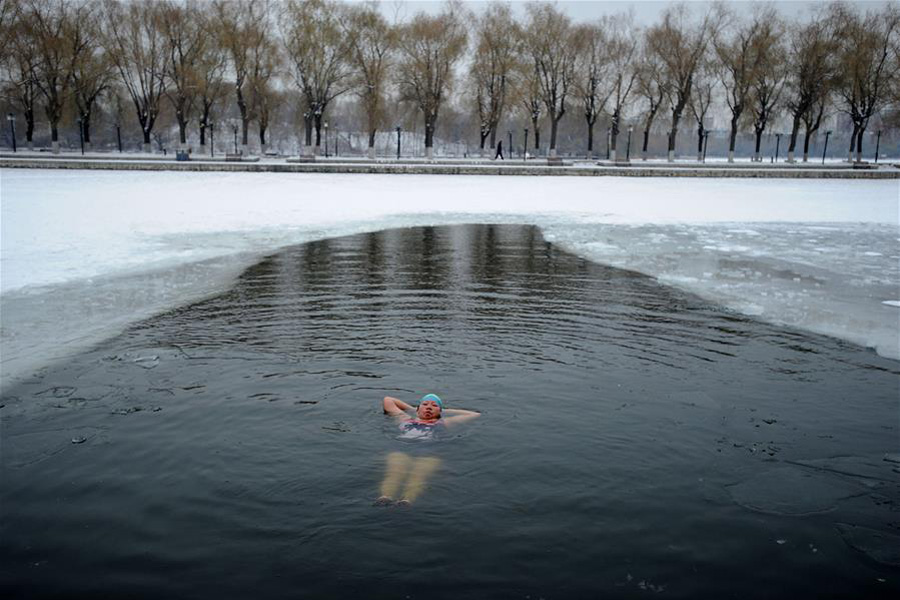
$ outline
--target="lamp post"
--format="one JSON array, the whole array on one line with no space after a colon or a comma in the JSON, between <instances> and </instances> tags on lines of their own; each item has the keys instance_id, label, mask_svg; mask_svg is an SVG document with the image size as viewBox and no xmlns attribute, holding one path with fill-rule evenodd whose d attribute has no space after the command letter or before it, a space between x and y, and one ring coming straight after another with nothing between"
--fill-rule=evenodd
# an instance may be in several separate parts
<instances>
[{"instance_id":1,"label":"lamp post","mask_svg":"<svg viewBox=\"0 0 900 600\"><path fill-rule=\"evenodd\" d=\"M626 162L630 162L630 151L631 139L633 130L633 126L629 124L628 130L628 134L626 152Z\"/></svg>"},{"instance_id":2,"label":"lamp post","mask_svg":"<svg viewBox=\"0 0 900 600\"><path fill-rule=\"evenodd\" d=\"M335 157L339 157L339 128L337 123L335 123L335 140L334 144L335 148L334 153Z\"/></svg>"},{"instance_id":3,"label":"lamp post","mask_svg":"<svg viewBox=\"0 0 900 600\"><path fill-rule=\"evenodd\" d=\"M209 125L210 137L210 157L213 158L214 156L214 123L210 121Z\"/></svg>"},{"instance_id":4,"label":"lamp post","mask_svg":"<svg viewBox=\"0 0 900 600\"><path fill-rule=\"evenodd\" d=\"M397 158L398 162L400 160L401 152L401 127L397 125L396 129L397 137Z\"/></svg>"},{"instance_id":5,"label":"lamp post","mask_svg":"<svg viewBox=\"0 0 900 600\"><path fill-rule=\"evenodd\" d=\"M777 162L780 146L780 141L782 134L783 133L775 133L776 139L776 149L771 162L773 163Z\"/></svg>"},{"instance_id":6,"label":"lamp post","mask_svg":"<svg viewBox=\"0 0 900 600\"><path fill-rule=\"evenodd\" d=\"M120 123L116 122L115 126L116 126L118 152L122 154L122 143L121 138Z\"/></svg>"},{"instance_id":7,"label":"lamp post","mask_svg":"<svg viewBox=\"0 0 900 600\"><path fill-rule=\"evenodd\" d=\"M829 130L825 132L825 141L822 158L822 163L824 166L827 149L829 137L832 133L832 132L833 131Z\"/></svg>"},{"instance_id":8,"label":"lamp post","mask_svg":"<svg viewBox=\"0 0 900 600\"><path fill-rule=\"evenodd\" d=\"M705 163L705 160L707 152L708 142L709 130L704 130L704 138L703 153L702 162Z\"/></svg>"},{"instance_id":9,"label":"lamp post","mask_svg":"<svg viewBox=\"0 0 900 600\"><path fill-rule=\"evenodd\" d=\"M12 144L14 153L17 152L16 136L15 129L15 115L11 112L7 114L7 119L10 125L12 140Z\"/></svg>"},{"instance_id":10,"label":"lamp post","mask_svg":"<svg viewBox=\"0 0 900 600\"><path fill-rule=\"evenodd\" d=\"M508 152L510 159L512 159L514 152L513 154L512 137L511 132L512 131L508 130Z\"/></svg>"},{"instance_id":11,"label":"lamp post","mask_svg":"<svg viewBox=\"0 0 900 600\"><path fill-rule=\"evenodd\" d=\"M78 127L79 125L80 143L81 155L84 156L84 134L83 119L84 118L80 117L77 119Z\"/></svg>"},{"instance_id":12,"label":"lamp post","mask_svg":"<svg viewBox=\"0 0 900 600\"><path fill-rule=\"evenodd\" d=\"M880 138L882 133L881 129L877 131L876 139L876 143L875 158L874 162L877 164L879 155L880 143Z\"/></svg>"},{"instance_id":13,"label":"lamp post","mask_svg":"<svg viewBox=\"0 0 900 600\"><path fill-rule=\"evenodd\" d=\"M237 137L238 127L236 123L233 123L232 126L233 130L234 142L234 153L236 156L238 152L237 145Z\"/></svg>"},{"instance_id":14,"label":"lamp post","mask_svg":"<svg viewBox=\"0 0 900 600\"><path fill-rule=\"evenodd\" d=\"M607 126L607 134L606 139L607 143L606 154L606 160L610 160L611 128Z\"/></svg>"},{"instance_id":15,"label":"lamp post","mask_svg":"<svg viewBox=\"0 0 900 600\"><path fill-rule=\"evenodd\" d=\"M529 132L528 128L524 128L524 137L523 156L523 160L527 160L528 137Z\"/></svg>"}]
</instances>

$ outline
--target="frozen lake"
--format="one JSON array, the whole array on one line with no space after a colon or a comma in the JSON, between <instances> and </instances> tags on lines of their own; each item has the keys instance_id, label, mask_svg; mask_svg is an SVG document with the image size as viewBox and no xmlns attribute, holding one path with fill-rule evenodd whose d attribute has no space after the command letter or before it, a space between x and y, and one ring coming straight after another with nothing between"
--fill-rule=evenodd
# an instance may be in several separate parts
<instances>
[{"instance_id":1,"label":"frozen lake","mask_svg":"<svg viewBox=\"0 0 900 600\"><path fill-rule=\"evenodd\" d=\"M56 171L2 170L0 265L3 386L119 332L132 322L226 289L245 266L286 245L390 228L463 223L536 224L548 241L592 261L643 273L737 311L769 322L833 336L875 349L883 356L900 359L900 184L896 181L714 179L417 176L370 175Z\"/></svg>"}]
</instances>

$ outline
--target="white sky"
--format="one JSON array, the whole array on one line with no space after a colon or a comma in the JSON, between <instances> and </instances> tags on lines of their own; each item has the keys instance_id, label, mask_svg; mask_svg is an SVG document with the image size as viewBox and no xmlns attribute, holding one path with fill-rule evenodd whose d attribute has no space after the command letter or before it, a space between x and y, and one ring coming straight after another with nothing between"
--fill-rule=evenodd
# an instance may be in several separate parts
<instances>
[{"instance_id":1,"label":"white sky","mask_svg":"<svg viewBox=\"0 0 900 600\"><path fill-rule=\"evenodd\" d=\"M625 12L632 8L635 16L635 22L640 25L648 25L654 23L665 8L674 2L655 0L558 0L555 4L577 22L590 21L603 15ZM440 12L443 0L378 0L384 15L392 20L396 14L402 21L421 11L432 13ZM822 0L780 0L772 3L786 17L804 17L811 9L828 3ZM849 3L864 11L869 8L876 9L889 3L885 0L854 0ZM765 0L726 0L726 4L734 8L749 11L754 4L765 3ZM463 0L464 4L476 13L489 4L489 0ZM510 0L516 15L523 15L528 2L524 0ZM687 4L694 6L699 10L708 6L710 2L706 0L686 0ZM343 0L351 3L363 0Z\"/></svg>"}]
</instances>

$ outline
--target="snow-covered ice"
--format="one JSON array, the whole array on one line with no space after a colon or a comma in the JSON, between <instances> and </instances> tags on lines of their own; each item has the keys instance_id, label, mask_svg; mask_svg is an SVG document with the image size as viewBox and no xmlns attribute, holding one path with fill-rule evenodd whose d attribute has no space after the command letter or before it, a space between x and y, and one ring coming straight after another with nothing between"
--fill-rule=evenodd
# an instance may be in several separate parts
<instances>
[{"instance_id":1,"label":"snow-covered ice","mask_svg":"<svg viewBox=\"0 0 900 600\"><path fill-rule=\"evenodd\" d=\"M146 316L219 291L259 256L290 244L393 227L464 223L532 223L539 226L548 240L589 259L642 272L746 314L870 346L886 357L900 358L900 185L897 181L391 175L3 170L0 174L0 299L2 306L2 374L5 381L84 348Z\"/></svg>"}]
</instances>

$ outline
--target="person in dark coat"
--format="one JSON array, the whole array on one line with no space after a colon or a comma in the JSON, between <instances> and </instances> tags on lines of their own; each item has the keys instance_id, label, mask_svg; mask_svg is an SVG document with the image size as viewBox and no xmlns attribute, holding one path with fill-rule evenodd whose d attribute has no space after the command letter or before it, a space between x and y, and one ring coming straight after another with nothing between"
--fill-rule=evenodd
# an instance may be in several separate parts
<instances>
[{"instance_id":1,"label":"person in dark coat","mask_svg":"<svg viewBox=\"0 0 900 600\"><path fill-rule=\"evenodd\" d=\"M499 157L502 161L504 159L502 149L502 140L498 142L497 147L496 153L494 158L495 160Z\"/></svg>"}]
</instances>

